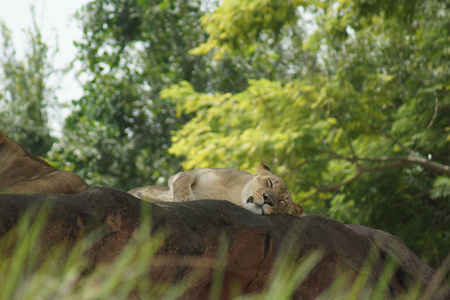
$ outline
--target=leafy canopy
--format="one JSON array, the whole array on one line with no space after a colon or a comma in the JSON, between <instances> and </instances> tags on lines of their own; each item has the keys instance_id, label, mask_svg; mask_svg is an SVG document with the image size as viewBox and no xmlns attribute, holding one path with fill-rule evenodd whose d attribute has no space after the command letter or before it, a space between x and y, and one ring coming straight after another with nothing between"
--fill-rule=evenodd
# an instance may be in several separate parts
<instances>
[{"instance_id":1,"label":"leafy canopy","mask_svg":"<svg viewBox=\"0 0 450 300\"><path fill-rule=\"evenodd\" d=\"M331 216L346 222L360 223L383 229L399 236L428 262L436 266L444 259L450 246L449 218L450 214L450 83L450 10L447 3L436 1L294 1L256 0L238 1L228 0L202 19L202 24L209 35L208 40L190 52L199 55L214 52L216 60L228 55L252 56L263 44L282 42L286 47L299 46L306 55L289 57L285 71L286 76L276 80L269 78L253 78L246 89L237 93L201 92L186 81L162 91L163 98L175 102L178 115L193 115L192 119L174 134L170 153L186 159L182 164L185 169L208 167L236 167L251 170L262 160L267 161L286 181L297 201L309 207L331 210ZM300 65L302 70L289 77L289 71ZM300 39L296 39L292 32L304 32Z\"/></svg>"},{"instance_id":2,"label":"leafy canopy","mask_svg":"<svg viewBox=\"0 0 450 300\"><path fill-rule=\"evenodd\" d=\"M58 50L50 47L43 41L35 20L34 19L32 27L26 31L28 45L23 58L16 53L12 40L12 33L6 25L0 22L1 57L0 62L0 130L36 155L45 156L52 146L55 140L50 134L50 129L48 123L49 108L56 108L57 100L54 93L56 86L52 85L51 81L59 72L52 67L52 56Z\"/></svg>"},{"instance_id":3,"label":"leafy canopy","mask_svg":"<svg viewBox=\"0 0 450 300\"><path fill-rule=\"evenodd\" d=\"M168 151L172 143L170 134L176 131L191 118L193 114L175 114L175 101L160 98L160 91L182 81L189 82L196 91L208 93L236 93L248 88L248 78L266 78L280 81L288 72L292 78L306 69L302 66L291 66L290 57L307 57L303 50L295 48L293 43L287 48L280 43L254 51L251 56L237 55L224 57L220 60L214 61L211 54L200 56L190 55L189 50L206 41L208 35L199 23L210 5L214 6L214 1L180 1L94 0L83 7L79 13L84 33L82 40L77 42L79 50L77 61L81 66L79 77L83 80L84 92L83 97L74 100L74 111L66 121L63 138L53 150L51 159L64 162L64 167L75 171L92 185L105 185L125 190L139 186L163 182L180 169L182 158L171 155ZM303 34L299 31L289 31L286 35ZM278 68L271 68L275 63Z\"/></svg>"}]
</instances>

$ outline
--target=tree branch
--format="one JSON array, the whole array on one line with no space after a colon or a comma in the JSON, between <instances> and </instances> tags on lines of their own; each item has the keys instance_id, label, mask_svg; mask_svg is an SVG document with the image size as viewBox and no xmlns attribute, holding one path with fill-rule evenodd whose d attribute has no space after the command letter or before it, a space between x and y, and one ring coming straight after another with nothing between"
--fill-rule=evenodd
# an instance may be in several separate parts
<instances>
[{"instance_id":1,"label":"tree branch","mask_svg":"<svg viewBox=\"0 0 450 300\"><path fill-rule=\"evenodd\" d=\"M349 184L353 182L363 175L369 173L404 167L410 165L420 165L427 169L430 169L440 173L450 174L450 167L439 163L418 157L388 157L384 156L380 157L360 157L362 156L348 157L340 154L332 150L326 149L322 149L322 151L333 154L336 159L343 159L351 162L357 166L357 172L351 179L330 186L322 187L316 187L317 192L328 192ZM378 162L383 164L371 167L364 167L358 164L357 161Z\"/></svg>"},{"instance_id":2,"label":"tree branch","mask_svg":"<svg viewBox=\"0 0 450 300\"><path fill-rule=\"evenodd\" d=\"M357 156L351 157L340 154L330 149L322 148L321 147L320 151L329 153L333 155L337 159L343 159L355 164L359 167L364 168L358 165L357 161L383 162L394 162L392 161L402 162L403 166L411 164L417 164L421 165L426 168L431 169L440 173L450 174L450 166L445 165L423 158L416 156L417 155L404 157L402 156L396 156L390 157L386 156L376 157L369 157Z\"/></svg>"},{"instance_id":3,"label":"tree branch","mask_svg":"<svg viewBox=\"0 0 450 300\"><path fill-rule=\"evenodd\" d=\"M386 164L378 166L367 168L366 168L359 166L358 169L357 173L353 177L348 180L330 186L324 187L318 187L316 188L317 192L326 192L334 190L339 188L345 185L352 183L364 174L374 172L402 167L407 165L410 163L404 162L395 162L397 163Z\"/></svg>"},{"instance_id":4,"label":"tree branch","mask_svg":"<svg viewBox=\"0 0 450 300\"><path fill-rule=\"evenodd\" d=\"M432 118L430 122L427 126L425 130L425 132L431 128L436 118L438 112L438 108L439 104L438 98L436 94L436 92L434 92L435 99L435 103L434 112Z\"/></svg>"},{"instance_id":5,"label":"tree branch","mask_svg":"<svg viewBox=\"0 0 450 300\"><path fill-rule=\"evenodd\" d=\"M333 191L343 186L350 184L356 180L364 174L364 173L357 172L357 174L349 180L329 186L323 187L316 187L316 193Z\"/></svg>"},{"instance_id":6,"label":"tree branch","mask_svg":"<svg viewBox=\"0 0 450 300\"><path fill-rule=\"evenodd\" d=\"M339 118L335 116L335 117L338 122L340 126L343 130L346 137L346 139L352 153L353 158L355 158L356 157L356 153L352 144L352 140L350 138L347 130L343 123L341 122Z\"/></svg>"},{"instance_id":7,"label":"tree branch","mask_svg":"<svg viewBox=\"0 0 450 300\"><path fill-rule=\"evenodd\" d=\"M321 152L325 152L333 155L334 156L329 159L341 159L346 160L352 163L355 163L357 157L350 157L340 154L337 152L330 149L325 148L321 148L320 150Z\"/></svg>"},{"instance_id":8,"label":"tree branch","mask_svg":"<svg viewBox=\"0 0 450 300\"><path fill-rule=\"evenodd\" d=\"M431 169L440 173L450 174L450 166L444 165L433 161L418 157L389 157L383 156L375 158L367 157L356 157L357 160L377 162L387 162L396 161L401 162L405 165L418 164L426 168Z\"/></svg>"},{"instance_id":9,"label":"tree branch","mask_svg":"<svg viewBox=\"0 0 450 300\"><path fill-rule=\"evenodd\" d=\"M373 128L377 130L384 136L392 141L396 144L404 151L412 156L418 157L419 156L418 153L411 149L407 147L396 138L390 134L380 128L372 126Z\"/></svg>"}]
</instances>

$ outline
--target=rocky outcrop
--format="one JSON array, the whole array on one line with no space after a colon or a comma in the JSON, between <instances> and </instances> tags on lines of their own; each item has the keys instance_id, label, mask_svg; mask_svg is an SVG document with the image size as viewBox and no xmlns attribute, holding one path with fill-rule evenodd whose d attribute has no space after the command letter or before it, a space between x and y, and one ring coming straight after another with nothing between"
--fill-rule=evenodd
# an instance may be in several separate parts
<instances>
[{"instance_id":1,"label":"rocky outcrop","mask_svg":"<svg viewBox=\"0 0 450 300\"><path fill-rule=\"evenodd\" d=\"M201 275L184 295L185 298L208 298L212 284L212 279L217 269L219 256L223 258L220 264L223 268L222 298L226 299L237 293L257 293L263 291L267 285L275 259L285 256L291 268L310 254L320 252L321 258L302 283L296 289L294 295L295 299L313 299L324 292L340 275L355 278L362 272L368 272L368 284L375 284L386 272L387 262L391 257L399 265L389 284L387 298L394 297L417 285L427 286L428 293L436 299L444 299L448 295L448 288L432 269L422 261L398 239L388 233L357 225L346 225L330 219L316 216L305 216L300 218L284 215L261 216L252 214L244 209L224 201L204 200L185 203L165 203L155 204L143 202L128 194L117 190L105 188L93 188L82 194L76 195L0 195L0 237L10 231L24 213L34 207L48 207L48 215L41 239L42 251L48 252L53 247L62 247L68 253L79 239L95 231L98 239L86 253L92 268L115 259L142 223L149 239L157 232L164 232L164 242L148 265L149 281L175 283L199 270ZM151 223L140 222L145 215L150 215ZM368 265L368 257L374 257L368 269L363 268Z\"/></svg>"},{"instance_id":2,"label":"rocky outcrop","mask_svg":"<svg viewBox=\"0 0 450 300\"><path fill-rule=\"evenodd\" d=\"M0 193L12 193L16 194L20 193L71 194L76 194L84 192L88 189L87 183L75 173L58 169L49 165L47 162L31 153L14 141L8 138L4 133L0 131Z\"/></svg>"}]
</instances>

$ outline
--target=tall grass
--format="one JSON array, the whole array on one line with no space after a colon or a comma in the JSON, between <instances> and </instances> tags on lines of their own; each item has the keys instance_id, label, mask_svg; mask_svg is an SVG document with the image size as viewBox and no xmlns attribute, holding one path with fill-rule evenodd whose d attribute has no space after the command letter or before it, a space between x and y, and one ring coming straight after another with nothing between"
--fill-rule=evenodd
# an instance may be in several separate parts
<instances>
[{"instance_id":1,"label":"tall grass","mask_svg":"<svg viewBox=\"0 0 450 300\"><path fill-rule=\"evenodd\" d=\"M35 216L35 211L27 214L20 219L16 226L0 238L0 299L16 300L55 299L112 299L145 298L143 295L153 295L158 299L175 299L181 296L189 286L185 282L175 285L152 285L148 278L149 267L154 255L164 241L162 235L157 233L149 237L150 220L145 217L141 218L141 225L115 260L109 263L104 263L93 268L90 261L86 256L87 251L97 242L98 232L93 232L81 240L73 247L68 255L63 249L54 249L50 252L43 252L39 246L42 232L46 220L48 209L44 208Z\"/></svg>"},{"instance_id":2,"label":"tall grass","mask_svg":"<svg viewBox=\"0 0 450 300\"><path fill-rule=\"evenodd\" d=\"M95 233L86 237L77 243L68 255L63 249L45 253L39 252L39 241L46 218L45 208L37 214L29 214L21 218L17 225L0 239L0 298L9 300L44 299L125 299L133 298L150 299L177 299L183 296L202 274L194 273L176 285L151 282L148 275L150 264L156 252L163 243L163 234L155 234L150 237L150 220L143 215L140 229L134 234L119 256L113 262L101 264L93 269L85 255L87 250L96 242ZM323 258L323 252L317 251L304 256L299 263L294 263L289 253L279 256L273 266L268 285L261 293L237 296L236 299L291 299L300 284L304 282L310 272ZM318 300L333 299L368 299L372 300L385 299L389 292L389 283L398 269L393 260L387 262L382 279L372 284L369 279L378 252L374 251L356 279L341 273L329 288L319 296ZM210 299L219 299L221 294L228 241L222 237L219 247L211 288ZM415 286L401 294L397 299L431 299L435 290L425 290L420 286ZM450 259L442 265L441 275L449 271Z\"/></svg>"}]
</instances>

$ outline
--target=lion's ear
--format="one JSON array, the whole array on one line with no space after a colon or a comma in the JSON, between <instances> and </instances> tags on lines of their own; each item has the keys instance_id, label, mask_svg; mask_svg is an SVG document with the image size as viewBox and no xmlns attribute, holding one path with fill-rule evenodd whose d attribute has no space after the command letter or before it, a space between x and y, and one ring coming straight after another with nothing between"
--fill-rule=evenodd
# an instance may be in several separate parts
<instances>
[{"instance_id":1,"label":"lion's ear","mask_svg":"<svg viewBox=\"0 0 450 300\"><path fill-rule=\"evenodd\" d=\"M271 174L271 171L269 167L265 161L262 161L259 166L258 171L258 175L264 175L264 174L266 175Z\"/></svg>"},{"instance_id":2,"label":"lion's ear","mask_svg":"<svg viewBox=\"0 0 450 300\"><path fill-rule=\"evenodd\" d=\"M303 211L303 207L300 205L296 203L293 203L294 207L292 214L292 216L300 217L302 215Z\"/></svg>"},{"instance_id":3,"label":"lion's ear","mask_svg":"<svg viewBox=\"0 0 450 300\"><path fill-rule=\"evenodd\" d=\"M3 132L0 131L0 144L3 144L5 137L3 133Z\"/></svg>"}]
</instances>

